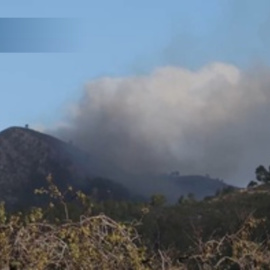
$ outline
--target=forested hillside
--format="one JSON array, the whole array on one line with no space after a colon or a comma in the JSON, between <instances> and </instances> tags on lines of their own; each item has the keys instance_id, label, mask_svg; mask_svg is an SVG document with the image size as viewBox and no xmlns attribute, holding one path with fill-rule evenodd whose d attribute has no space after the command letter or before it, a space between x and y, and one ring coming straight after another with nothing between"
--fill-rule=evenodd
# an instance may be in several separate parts
<instances>
[{"instance_id":1,"label":"forested hillside","mask_svg":"<svg viewBox=\"0 0 270 270\"><path fill-rule=\"evenodd\" d=\"M47 184L42 188L35 190L36 197L48 196L47 205L42 208L33 207L20 212L6 212L3 203L0 210L0 266L4 269L160 269L192 269L269 269L270 261L269 231L270 225L270 214L269 210L270 200L270 187L268 181L256 170L259 183L248 188L239 190L228 188L219 192L213 196L197 202L193 196L181 197L175 205L166 204L166 198L161 194L154 194L149 201L119 201L109 197L104 200L100 200L94 196L88 196L68 185L65 192L59 190L51 176L47 177Z\"/></svg>"},{"instance_id":2,"label":"forested hillside","mask_svg":"<svg viewBox=\"0 0 270 270\"><path fill-rule=\"evenodd\" d=\"M175 203L181 195L186 195L192 192L196 198L202 198L209 195L214 195L217 190L228 186L227 184L217 179L212 179L207 176L192 176L172 175L168 173L163 175L135 175L129 174L116 178L105 174L105 172L98 174L89 153L79 148L71 142L66 142L47 134L35 131L28 128L16 127L12 127L0 132L0 200L5 200L7 208L16 209L32 205L39 205L43 202L32 196L34 189L39 188L45 184L48 174L52 174L55 182L60 189L64 189L66 186L71 185L75 188L81 190L87 194L103 199L111 198L117 200L144 200L155 193L162 193L167 196L168 202Z\"/></svg>"}]
</instances>

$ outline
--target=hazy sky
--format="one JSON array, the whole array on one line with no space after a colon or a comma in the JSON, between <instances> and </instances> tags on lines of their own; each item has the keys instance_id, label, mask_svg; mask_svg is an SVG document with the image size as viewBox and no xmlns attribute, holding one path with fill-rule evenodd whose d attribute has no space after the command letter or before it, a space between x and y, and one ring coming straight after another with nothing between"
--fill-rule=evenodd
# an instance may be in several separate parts
<instances>
[{"instance_id":1,"label":"hazy sky","mask_svg":"<svg viewBox=\"0 0 270 270\"><path fill-rule=\"evenodd\" d=\"M0 108L0 129L13 125L49 125L60 120L63 111L69 102L75 98L79 98L84 85L93 78L110 75L117 76L150 72L155 68L167 65L176 65L188 68L198 68L212 61L220 61L238 65L244 68L253 62L262 61L269 63L270 55L267 50L270 46L268 31L270 23L269 14L270 2L266 0L253 1L245 0L230 1L226 0L191 0L187 1L171 0L164 1L158 0L138 0L134 1L122 0L107 1L75 0L56 0L39 1L1 0L0 17L75 17L81 19L80 32L80 53L64 54L0 54L0 87L1 91Z\"/></svg>"},{"instance_id":2,"label":"hazy sky","mask_svg":"<svg viewBox=\"0 0 270 270\"><path fill-rule=\"evenodd\" d=\"M228 66L227 71L221 70L222 75L235 69L242 71L259 66L267 68L270 63L270 56L269 52L270 44L270 0L264 0L138 0L134 1L124 0L101 0L97 1L85 0L50 0L44 1L30 0L1 0L0 9L0 17L73 17L79 19L78 34L78 53L58 54L4 53L0 54L0 87L1 91L0 108L0 129L15 125L23 125L27 123L34 127L42 127L49 128L60 125L63 120L63 116L69 113L74 104L79 103L83 94L85 85L97 78L101 79L105 77L124 78L128 76L149 76L156 68L175 67L200 73L204 73L204 67L212 63L218 62ZM243 94L243 82L239 79L240 90ZM264 82L262 93L266 92L267 86ZM104 87L102 82L102 93L107 91ZM166 73L166 82L171 77ZM216 78L215 74L205 77ZM211 69L216 75L216 68ZM133 87L128 80L128 87ZM186 84L183 91L188 91ZM177 77L177 85L181 83ZM206 81L202 80L203 86Z\"/></svg>"}]
</instances>

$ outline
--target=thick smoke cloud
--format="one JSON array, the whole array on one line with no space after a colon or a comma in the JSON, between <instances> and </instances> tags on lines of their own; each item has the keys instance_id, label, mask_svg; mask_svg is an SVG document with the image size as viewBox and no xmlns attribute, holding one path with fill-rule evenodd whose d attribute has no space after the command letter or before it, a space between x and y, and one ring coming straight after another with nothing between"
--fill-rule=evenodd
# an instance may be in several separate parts
<instances>
[{"instance_id":1,"label":"thick smoke cloud","mask_svg":"<svg viewBox=\"0 0 270 270\"><path fill-rule=\"evenodd\" d=\"M114 177L129 174L163 173L177 170L182 174L208 174L228 180L232 183L236 179L240 185L252 179L255 167L261 163L270 163L270 72L267 68L261 67L253 70L243 71L233 66L222 63L213 63L196 71L192 71L178 67L167 67L159 68L149 75L118 78L105 77L90 82L84 90L83 95L79 103L74 105L67 118L67 127L57 131L58 135L67 140L72 139L74 143L89 152L92 169L98 174Z\"/></svg>"}]
</instances>

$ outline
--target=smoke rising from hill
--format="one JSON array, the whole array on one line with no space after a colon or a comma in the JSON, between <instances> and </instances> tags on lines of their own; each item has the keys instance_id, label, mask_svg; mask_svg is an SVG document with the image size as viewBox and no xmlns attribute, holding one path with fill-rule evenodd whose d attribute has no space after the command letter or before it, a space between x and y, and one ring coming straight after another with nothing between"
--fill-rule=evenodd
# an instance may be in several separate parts
<instances>
[{"instance_id":1,"label":"smoke rising from hill","mask_svg":"<svg viewBox=\"0 0 270 270\"><path fill-rule=\"evenodd\" d=\"M183 68L168 66L157 69L148 75L118 78L105 77L90 82L85 88L80 102L74 105L66 121L68 127L57 130L57 135L67 140L72 140L83 149L89 152L93 167L99 173L118 176L124 173L157 173L178 170L183 174L204 174L208 173L212 176L228 179L235 176L248 177L241 169L244 165L252 166L249 173L254 171L255 167L261 162L270 163L270 125L269 121L270 109L270 71L263 67L247 71L243 71L233 66L222 63L213 63L195 71L188 70Z\"/></svg>"}]
</instances>

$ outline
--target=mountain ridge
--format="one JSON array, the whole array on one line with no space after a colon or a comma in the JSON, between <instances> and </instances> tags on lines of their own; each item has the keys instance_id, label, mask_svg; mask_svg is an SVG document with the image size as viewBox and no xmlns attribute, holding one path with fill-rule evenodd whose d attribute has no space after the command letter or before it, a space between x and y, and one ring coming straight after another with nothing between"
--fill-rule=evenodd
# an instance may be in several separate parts
<instances>
[{"instance_id":1,"label":"mountain ridge","mask_svg":"<svg viewBox=\"0 0 270 270\"><path fill-rule=\"evenodd\" d=\"M33 196L32 196L34 189L47 185L46 178L49 174L53 174L53 180L60 188L65 189L69 184L75 188L89 191L91 180L96 178L88 172L88 159L87 154L72 145L52 136L29 129L18 127L11 127L0 132L0 200L4 200L8 206L14 206L19 205L23 202L32 204ZM110 181L111 188L117 191L117 189L121 190L122 197L127 198L124 193L128 194L127 190L115 183ZM104 181L102 178L99 182Z\"/></svg>"},{"instance_id":2,"label":"mountain ridge","mask_svg":"<svg viewBox=\"0 0 270 270\"><path fill-rule=\"evenodd\" d=\"M33 190L47 184L46 177L51 173L56 183L60 188L64 188L70 185L77 189L81 189L90 192L93 188L97 187L101 190L101 200L106 194L106 190L113 190L110 198L119 199L127 199L134 198L133 194L140 195L147 197L155 193L163 193L168 197L168 201L173 203L182 195L193 193L199 199L209 195L214 195L217 190L225 188L228 184L202 176L190 177L192 176L151 176L128 176L124 179L117 179L111 180L100 175L95 175L88 154L71 143L63 141L50 135L33 130L29 128L18 127L10 127L0 132L0 200L6 201L8 205L16 205L21 203L27 201L31 204Z\"/></svg>"}]
</instances>

